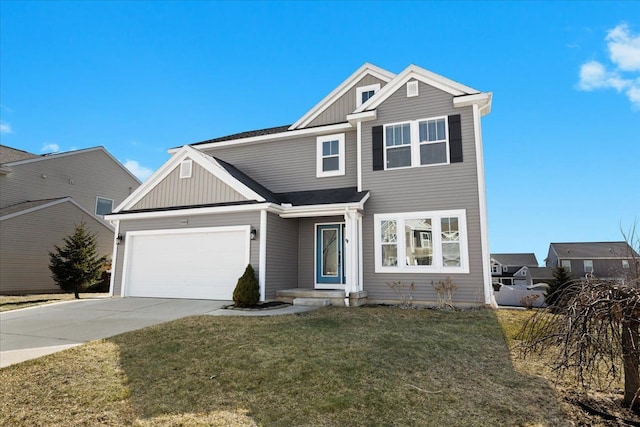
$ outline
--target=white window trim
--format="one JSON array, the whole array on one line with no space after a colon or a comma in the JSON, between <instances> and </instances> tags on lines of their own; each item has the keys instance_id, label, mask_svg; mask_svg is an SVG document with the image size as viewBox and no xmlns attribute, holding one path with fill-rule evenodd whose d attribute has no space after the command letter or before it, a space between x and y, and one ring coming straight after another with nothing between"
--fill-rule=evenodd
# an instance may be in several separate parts
<instances>
[{"instance_id":1,"label":"white window trim","mask_svg":"<svg viewBox=\"0 0 640 427\"><path fill-rule=\"evenodd\" d=\"M374 214L374 235L375 273L438 273L461 274L469 273L468 241L466 217L466 209L456 210L393 213L385 214ZM404 219L428 218L432 219L433 253L434 264L430 266L419 266L407 265L399 260L406 259L406 251L405 232L397 232L397 252L399 261L397 266L382 266L381 233L381 220L393 220L397 221L398 230L404 230ZM459 228L460 260L461 265L457 267L444 266L442 258L441 219L447 217L458 217Z\"/></svg>"},{"instance_id":2,"label":"white window trim","mask_svg":"<svg viewBox=\"0 0 640 427\"><path fill-rule=\"evenodd\" d=\"M583 268L585 273L593 273L594 269L593 264L593 260L585 260L587 259L583 260ZM588 263L590 264L590 271L587 271Z\"/></svg>"},{"instance_id":3,"label":"white window trim","mask_svg":"<svg viewBox=\"0 0 640 427\"><path fill-rule=\"evenodd\" d=\"M98 214L98 199L106 200L111 202L111 211L112 213L115 206L114 200L112 199L100 196L96 196L95 208L94 211L95 215L103 216L109 214Z\"/></svg>"},{"instance_id":4,"label":"white window trim","mask_svg":"<svg viewBox=\"0 0 640 427\"><path fill-rule=\"evenodd\" d=\"M571 262L570 260L562 260L561 258L560 262L560 266L566 268L568 272L571 272L572 270L571 266ZM566 261L568 264L568 266L566 266L564 265L564 261Z\"/></svg>"},{"instance_id":5,"label":"white window trim","mask_svg":"<svg viewBox=\"0 0 640 427\"><path fill-rule=\"evenodd\" d=\"M362 93L371 91L373 90L375 95L380 89L381 85L379 83L377 84L373 84L365 86L357 87L356 90L356 108L360 107L363 104L362 99Z\"/></svg>"},{"instance_id":6,"label":"white window trim","mask_svg":"<svg viewBox=\"0 0 640 427\"><path fill-rule=\"evenodd\" d=\"M629 269L630 267L630 266L629 262L630 261L622 259L624 260L621 260L622 264L622 268L625 269Z\"/></svg>"},{"instance_id":7,"label":"white window trim","mask_svg":"<svg viewBox=\"0 0 640 427\"><path fill-rule=\"evenodd\" d=\"M179 165L180 171L180 179L192 178L193 164L193 160L189 159L180 162L180 167ZM188 169L188 173L186 173L185 169L187 169L185 165L189 164Z\"/></svg>"},{"instance_id":8,"label":"white window trim","mask_svg":"<svg viewBox=\"0 0 640 427\"><path fill-rule=\"evenodd\" d=\"M448 116L436 116L434 117L424 118L408 121L390 123L383 125L383 136L384 170L399 170L417 167L427 167L445 165L450 164L450 143L448 123ZM407 166L387 168L387 153L388 149L397 148L402 146L397 146L387 147L386 140L387 133L386 131L387 127L400 125L409 124L410 128L411 165ZM420 142L419 123L429 121L438 120L444 118L445 128L445 140L431 141ZM445 142L446 161L442 163L425 164L425 165L420 164L420 149L421 145L440 143Z\"/></svg>"},{"instance_id":9,"label":"white window trim","mask_svg":"<svg viewBox=\"0 0 640 427\"><path fill-rule=\"evenodd\" d=\"M317 156L316 154L317 161L316 178L346 175L345 174L345 134L341 133L342 134L325 135L317 137ZM338 170L328 171L323 171L323 152L322 148L323 142L332 141L337 139L338 143L338 159L339 161Z\"/></svg>"}]
</instances>

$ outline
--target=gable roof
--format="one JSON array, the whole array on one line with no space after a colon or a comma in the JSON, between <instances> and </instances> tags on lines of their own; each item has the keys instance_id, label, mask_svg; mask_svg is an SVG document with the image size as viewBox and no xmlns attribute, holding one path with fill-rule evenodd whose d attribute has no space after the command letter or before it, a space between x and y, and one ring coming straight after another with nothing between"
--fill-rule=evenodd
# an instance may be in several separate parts
<instances>
[{"instance_id":1,"label":"gable roof","mask_svg":"<svg viewBox=\"0 0 640 427\"><path fill-rule=\"evenodd\" d=\"M220 137L190 144L189 145L193 146L212 143L228 141L240 139L249 138L280 133L288 131L288 130L291 125L280 126L242 132ZM174 148L180 148L179 146Z\"/></svg>"},{"instance_id":2,"label":"gable roof","mask_svg":"<svg viewBox=\"0 0 640 427\"><path fill-rule=\"evenodd\" d=\"M162 166L155 172L140 186L133 192L119 205L112 211L115 213L130 209L145 196L175 169L179 167L182 161L189 159L194 161L210 173L247 199L262 202L266 201L265 197L254 190L228 172L226 168L214 158L202 152L187 145L185 145L178 151Z\"/></svg>"},{"instance_id":3,"label":"gable roof","mask_svg":"<svg viewBox=\"0 0 640 427\"><path fill-rule=\"evenodd\" d=\"M0 221L2 221L44 209L63 203L70 203L104 226L113 232L113 227L101 218L90 212L79 204L71 197L62 197L60 198L44 199L22 202L0 209Z\"/></svg>"},{"instance_id":4,"label":"gable roof","mask_svg":"<svg viewBox=\"0 0 640 427\"><path fill-rule=\"evenodd\" d=\"M0 144L0 164L9 163L33 158L42 157L40 155L17 149Z\"/></svg>"},{"instance_id":5,"label":"gable roof","mask_svg":"<svg viewBox=\"0 0 640 427\"><path fill-rule=\"evenodd\" d=\"M532 278L549 278L549 279L553 278L553 269L548 267L528 267L528 269Z\"/></svg>"},{"instance_id":6,"label":"gable roof","mask_svg":"<svg viewBox=\"0 0 640 427\"><path fill-rule=\"evenodd\" d=\"M365 76L369 74L388 83L395 77L395 75L370 63L365 63L345 80L337 87L297 121L288 128L292 130L303 128L311 122L323 112L327 110L330 106L359 82Z\"/></svg>"},{"instance_id":7,"label":"gable roof","mask_svg":"<svg viewBox=\"0 0 640 427\"><path fill-rule=\"evenodd\" d=\"M35 162L46 161L53 159L57 159L62 157L73 156L95 151L100 151L105 154L124 171L137 182L140 183L140 180L102 146L98 146L89 148L45 155L33 155L33 157L25 158L8 162L1 165L4 167L8 167L20 165ZM20 150L10 149L16 151Z\"/></svg>"},{"instance_id":8,"label":"gable roof","mask_svg":"<svg viewBox=\"0 0 640 427\"><path fill-rule=\"evenodd\" d=\"M551 243L550 247L560 259L574 259L607 258L626 258L635 253L635 256L640 256L624 241L615 241L613 242L579 242L557 243Z\"/></svg>"},{"instance_id":9,"label":"gable roof","mask_svg":"<svg viewBox=\"0 0 640 427\"><path fill-rule=\"evenodd\" d=\"M366 102L356 109L353 113L356 114L361 112L374 110L394 93L410 80L417 80L446 92L456 97L462 98L457 104L454 99L454 105L467 105L469 100L465 98L471 95L471 103L477 103L490 106L484 114L488 114L490 108L492 93L482 93L475 89L452 80L412 64L404 70Z\"/></svg>"},{"instance_id":10,"label":"gable roof","mask_svg":"<svg viewBox=\"0 0 640 427\"><path fill-rule=\"evenodd\" d=\"M503 254L490 254L491 259L495 261L504 266L521 266L536 267L539 265L534 253L505 253Z\"/></svg>"}]
</instances>

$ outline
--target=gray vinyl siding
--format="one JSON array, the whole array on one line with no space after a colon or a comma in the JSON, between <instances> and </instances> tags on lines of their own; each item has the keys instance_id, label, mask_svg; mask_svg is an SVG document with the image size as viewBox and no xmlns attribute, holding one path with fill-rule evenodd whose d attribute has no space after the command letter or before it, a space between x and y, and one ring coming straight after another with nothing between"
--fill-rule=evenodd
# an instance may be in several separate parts
<instances>
[{"instance_id":1,"label":"gray vinyl siding","mask_svg":"<svg viewBox=\"0 0 640 427\"><path fill-rule=\"evenodd\" d=\"M352 113L356 108L356 100L357 88L359 87L371 85L379 83L381 88L387 83L371 75L366 75L355 85L338 99L328 108L306 126L307 127L311 127L338 123L346 121L346 116Z\"/></svg>"},{"instance_id":2,"label":"gray vinyl siding","mask_svg":"<svg viewBox=\"0 0 640 427\"><path fill-rule=\"evenodd\" d=\"M364 289L372 300L392 300L398 297L386 283L399 280L408 284L412 282L416 285L414 300L436 301L437 296L431 285L432 280L436 282L449 276L459 288L454 295L454 302L466 304L480 304L484 302L482 253L481 247L478 185L472 107L453 108L452 95L420 82L418 97L407 98L404 85L377 108L377 120L362 124L363 189L370 191L370 199L366 202L363 220L363 273ZM466 212L470 274L375 273L374 247L375 249L373 215L380 213L396 213L420 211L453 210L465 208ZM372 171L372 150L371 127L379 125L460 113L462 122L463 162L459 163L394 170Z\"/></svg>"},{"instance_id":3,"label":"gray vinyl siding","mask_svg":"<svg viewBox=\"0 0 640 427\"><path fill-rule=\"evenodd\" d=\"M251 144L243 144L227 147L203 150L208 154L232 164L247 175L273 192L279 193L285 192L324 189L330 188L352 187L357 185L356 132L352 131L345 134L345 176L316 178L316 136L309 136L300 138Z\"/></svg>"},{"instance_id":4,"label":"gray vinyl siding","mask_svg":"<svg viewBox=\"0 0 640 427\"><path fill-rule=\"evenodd\" d=\"M69 196L90 212L95 213L96 195L114 200L114 208L139 186L138 182L107 154L101 148L71 155L47 158L27 163L11 166L12 172L7 175L0 175L0 208L30 200L34 200L65 197Z\"/></svg>"},{"instance_id":5,"label":"gray vinyl siding","mask_svg":"<svg viewBox=\"0 0 640 427\"><path fill-rule=\"evenodd\" d=\"M124 255L126 244L126 234L130 231L155 230L161 230L185 228L220 227L225 226L250 225L259 230L260 222L260 215L257 210L256 212L215 214L179 217L158 218L154 219L120 220L120 224L119 233L124 236L123 242L117 246L116 265L114 281L113 295L119 296L121 292L122 277L124 264ZM260 233L255 240L250 240L250 262L254 269L258 278L259 272L259 251ZM188 225L181 225L181 221L188 218Z\"/></svg>"},{"instance_id":6,"label":"gray vinyl siding","mask_svg":"<svg viewBox=\"0 0 640 427\"><path fill-rule=\"evenodd\" d=\"M275 292L279 290L298 288L298 219L285 219L273 214L267 213L267 222L266 275L266 293L265 298L268 300L275 298Z\"/></svg>"},{"instance_id":7,"label":"gray vinyl siding","mask_svg":"<svg viewBox=\"0 0 640 427\"><path fill-rule=\"evenodd\" d=\"M221 203L247 200L244 197L201 166L193 161L191 178L180 178L180 169L179 165L146 195L131 208L138 209L159 208L173 206L184 206L213 203Z\"/></svg>"},{"instance_id":8,"label":"gray vinyl siding","mask_svg":"<svg viewBox=\"0 0 640 427\"><path fill-rule=\"evenodd\" d=\"M51 278L51 273L48 268L49 262L49 252L54 250L54 245L63 246L63 238L73 233L76 224L84 222L89 231L97 234L97 251L99 255L111 257L113 245L113 231L100 221L89 215L70 202L62 203L19 216L0 221L0 294L40 293L53 292L60 292L60 289Z\"/></svg>"},{"instance_id":9,"label":"gray vinyl siding","mask_svg":"<svg viewBox=\"0 0 640 427\"><path fill-rule=\"evenodd\" d=\"M591 260L593 264L593 275L596 277L605 279L622 277L630 273L629 269L622 269L622 258L616 259L588 258L572 259L564 258L560 258L560 261L556 260L556 266L561 264L561 260L569 260L571 263L571 271L570 273L574 279L580 279L585 278L586 274L584 267L584 260ZM632 265L633 261L629 258L629 264Z\"/></svg>"},{"instance_id":10,"label":"gray vinyl siding","mask_svg":"<svg viewBox=\"0 0 640 427\"><path fill-rule=\"evenodd\" d=\"M338 216L334 217L299 218L299 237L298 260L298 288L313 289L315 286L315 258L316 232L315 225L327 223L344 223L344 216Z\"/></svg>"}]
</instances>

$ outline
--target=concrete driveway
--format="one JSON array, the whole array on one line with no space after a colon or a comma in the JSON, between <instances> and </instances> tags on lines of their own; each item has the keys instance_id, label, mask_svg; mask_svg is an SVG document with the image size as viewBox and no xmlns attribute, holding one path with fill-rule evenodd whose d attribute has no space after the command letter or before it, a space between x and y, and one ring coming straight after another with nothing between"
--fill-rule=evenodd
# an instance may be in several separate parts
<instances>
[{"instance_id":1,"label":"concrete driveway","mask_svg":"<svg viewBox=\"0 0 640 427\"><path fill-rule=\"evenodd\" d=\"M107 338L118 334L193 315L209 314L232 302L226 301L142 298L119 298L86 299L40 306L0 313L0 367L6 366L60 351L89 341Z\"/></svg>"}]
</instances>

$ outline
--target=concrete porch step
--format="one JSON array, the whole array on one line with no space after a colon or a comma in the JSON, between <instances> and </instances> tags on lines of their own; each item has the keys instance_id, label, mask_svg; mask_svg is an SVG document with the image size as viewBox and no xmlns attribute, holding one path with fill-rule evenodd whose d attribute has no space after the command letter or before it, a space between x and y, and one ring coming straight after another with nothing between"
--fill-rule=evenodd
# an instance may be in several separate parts
<instances>
[{"instance_id":1,"label":"concrete porch step","mask_svg":"<svg viewBox=\"0 0 640 427\"><path fill-rule=\"evenodd\" d=\"M276 291L276 297L299 298L345 298L345 292L341 290L324 290L308 289L296 288L292 289Z\"/></svg>"},{"instance_id":2,"label":"concrete porch step","mask_svg":"<svg viewBox=\"0 0 640 427\"><path fill-rule=\"evenodd\" d=\"M331 301L329 299L315 298L311 298L299 297L293 299L293 305L304 306L327 306L331 305Z\"/></svg>"}]
</instances>

